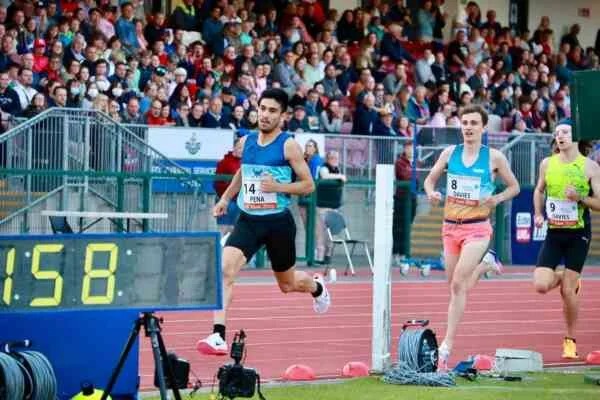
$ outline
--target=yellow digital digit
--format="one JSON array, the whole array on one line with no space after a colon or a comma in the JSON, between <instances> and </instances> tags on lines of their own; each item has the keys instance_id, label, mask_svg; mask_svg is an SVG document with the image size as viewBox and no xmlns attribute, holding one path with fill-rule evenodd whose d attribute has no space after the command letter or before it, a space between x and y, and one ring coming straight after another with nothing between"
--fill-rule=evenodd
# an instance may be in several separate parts
<instances>
[{"instance_id":1,"label":"yellow digital digit","mask_svg":"<svg viewBox=\"0 0 600 400\"><path fill-rule=\"evenodd\" d=\"M90 243L86 248L84 267L85 274L83 282L82 293L82 303L88 305L94 305L111 304L114 298L115 284L115 276L114 274L117 269L118 261L118 247L113 243ZM109 262L108 269L94 269L93 261L95 252L109 252ZM107 279L105 295L91 295L91 285L92 279Z\"/></svg>"},{"instance_id":2,"label":"yellow digital digit","mask_svg":"<svg viewBox=\"0 0 600 400\"><path fill-rule=\"evenodd\" d=\"M57 306L61 303L63 290L63 279L59 272L54 270L40 270L40 261L42 253L58 253L62 251L65 246L62 244L41 244L34 246L33 252L31 271L36 280L54 280L54 286L53 295L50 297L42 297L33 299L30 304L33 307L40 307Z\"/></svg>"},{"instance_id":3,"label":"yellow digital digit","mask_svg":"<svg viewBox=\"0 0 600 400\"><path fill-rule=\"evenodd\" d=\"M15 254L16 250L13 248L8 251L6 260L6 264L5 268L6 276L3 287L3 297L2 295L3 300L6 305L10 305L11 303L13 282L12 274L14 273Z\"/></svg>"}]
</instances>

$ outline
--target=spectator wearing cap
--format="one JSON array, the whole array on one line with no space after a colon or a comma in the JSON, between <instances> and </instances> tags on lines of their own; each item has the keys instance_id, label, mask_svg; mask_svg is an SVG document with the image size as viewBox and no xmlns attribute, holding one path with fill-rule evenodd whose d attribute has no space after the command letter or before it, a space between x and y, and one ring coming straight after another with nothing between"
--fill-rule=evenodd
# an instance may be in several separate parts
<instances>
[{"instance_id":1,"label":"spectator wearing cap","mask_svg":"<svg viewBox=\"0 0 600 400\"><path fill-rule=\"evenodd\" d=\"M138 44L135 26L133 19L134 8L131 2L127 1L121 4L121 16L117 20L115 24L115 32L127 52L133 52L138 49Z\"/></svg>"},{"instance_id":2,"label":"spectator wearing cap","mask_svg":"<svg viewBox=\"0 0 600 400\"><path fill-rule=\"evenodd\" d=\"M306 115L305 107L302 105L296 105L294 108L294 112L292 117L288 123L288 130L291 132L309 132L310 130L308 122L308 119Z\"/></svg>"},{"instance_id":3,"label":"spectator wearing cap","mask_svg":"<svg viewBox=\"0 0 600 400\"><path fill-rule=\"evenodd\" d=\"M232 87L224 87L221 92L221 97L223 105L221 111L221 115L226 116L230 116L234 108L237 103L236 97L236 93Z\"/></svg>"}]
</instances>

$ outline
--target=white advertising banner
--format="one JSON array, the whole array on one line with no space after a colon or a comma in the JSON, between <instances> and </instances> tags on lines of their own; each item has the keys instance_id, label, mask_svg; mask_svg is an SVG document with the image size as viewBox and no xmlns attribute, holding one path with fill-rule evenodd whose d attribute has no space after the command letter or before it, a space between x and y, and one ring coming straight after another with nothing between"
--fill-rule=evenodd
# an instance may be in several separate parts
<instances>
[{"instance_id":1,"label":"white advertising banner","mask_svg":"<svg viewBox=\"0 0 600 400\"><path fill-rule=\"evenodd\" d=\"M168 158L175 160L218 160L222 159L224 155L233 148L234 134L233 130L189 128L175 127L150 127L148 130L148 144Z\"/></svg>"}]
</instances>

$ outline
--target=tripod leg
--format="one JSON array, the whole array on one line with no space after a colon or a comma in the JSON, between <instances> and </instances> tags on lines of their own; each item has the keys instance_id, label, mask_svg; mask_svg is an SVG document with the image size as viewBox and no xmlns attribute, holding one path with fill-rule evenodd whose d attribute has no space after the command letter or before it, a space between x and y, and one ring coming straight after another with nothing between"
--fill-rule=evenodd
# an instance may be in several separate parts
<instances>
[{"instance_id":1,"label":"tripod leg","mask_svg":"<svg viewBox=\"0 0 600 400\"><path fill-rule=\"evenodd\" d=\"M166 360L166 355L163 359L160 350L158 335L159 335L159 329L158 322L154 316L144 314L146 335L150 337L150 341L152 349L155 366L155 370L157 375L161 400L168 400L166 385L163 367L163 360Z\"/></svg>"},{"instance_id":2,"label":"tripod leg","mask_svg":"<svg viewBox=\"0 0 600 400\"><path fill-rule=\"evenodd\" d=\"M119 358L117 365L113 371L108 383L100 400L106 400L109 395L110 395L118 377L127 359L129 353L139 334L140 329L143 321L140 317L135 323L124 349Z\"/></svg>"},{"instance_id":3,"label":"tripod leg","mask_svg":"<svg viewBox=\"0 0 600 400\"><path fill-rule=\"evenodd\" d=\"M179 392L179 388L177 387L176 380L172 365L168 360L168 356L164 342L162 336L159 331L156 333L159 346L160 354L163 360L167 360L166 365L166 371L166 375L168 379L172 386L172 390L175 398L175 400L182 400Z\"/></svg>"}]
</instances>

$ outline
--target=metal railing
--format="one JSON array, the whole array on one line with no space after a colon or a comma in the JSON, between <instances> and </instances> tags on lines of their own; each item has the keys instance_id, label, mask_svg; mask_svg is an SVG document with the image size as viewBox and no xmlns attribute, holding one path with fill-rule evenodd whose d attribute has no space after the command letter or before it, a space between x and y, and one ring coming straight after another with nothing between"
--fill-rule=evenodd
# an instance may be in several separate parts
<instances>
[{"instance_id":1,"label":"metal railing","mask_svg":"<svg viewBox=\"0 0 600 400\"><path fill-rule=\"evenodd\" d=\"M100 171L108 173L166 171L177 175L182 184L188 184L192 181L189 172L166 157L159 151L148 146L145 139L123 125L119 124L103 113L93 110L61 108L51 108L28 120L14 127L0 137L0 167L25 171L29 170L46 171ZM4 197L18 196L21 201L5 202L0 197L0 224L6 224L19 213L26 212L33 202L51 196L58 196L58 206L62 209L81 209L85 200L85 194L90 192L104 201L105 205L114 209L122 206L121 202L126 200L123 196L119 197L118 183L115 177L71 176L51 174L42 175L12 174L3 181L0 193ZM79 197L75 199L66 187L78 188ZM126 201L134 201L135 196L128 196ZM135 184L140 186L142 181Z\"/></svg>"},{"instance_id":2,"label":"metal railing","mask_svg":"<svg viewBox=\"0 0 600 400\"><path fill-rule=\"evenodd\" d=\"M536 183L539 165L544 158L550 156L552 151L551 146L553 135L549 134L535 133L523 133L521 134L515 134L511 136L509 141L503 146L501 150L507 157L511 165L511 167L521 185L529 185L534 186Z\"/></svg>"}]
</instances>

